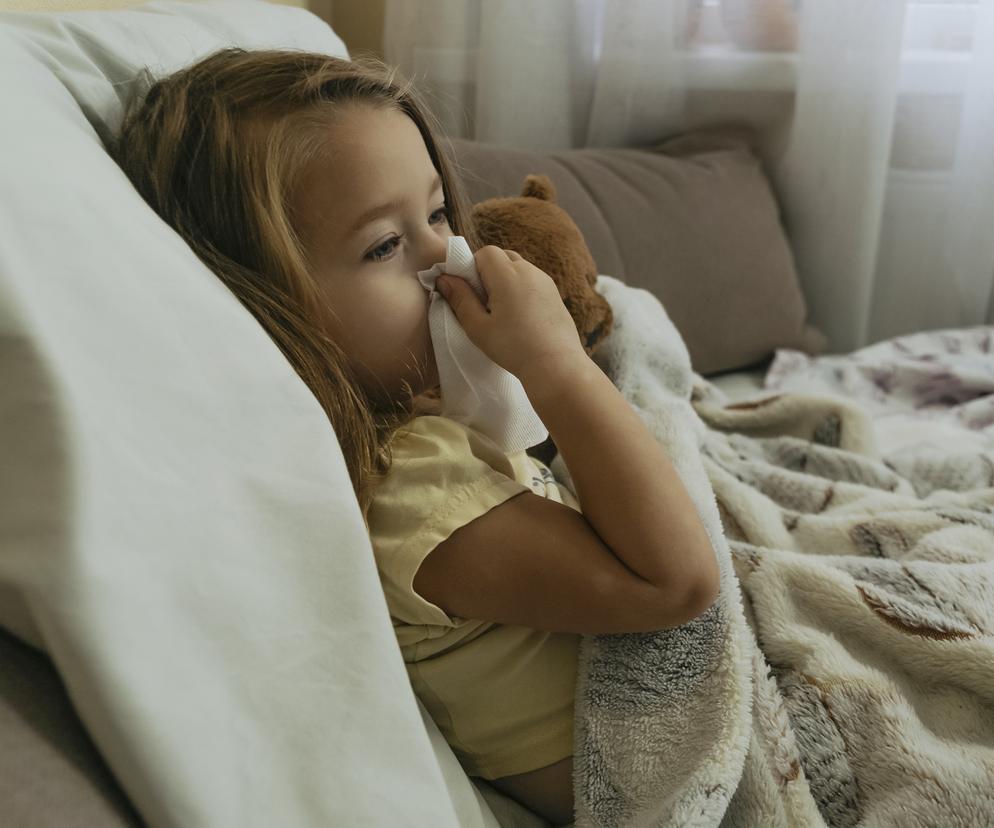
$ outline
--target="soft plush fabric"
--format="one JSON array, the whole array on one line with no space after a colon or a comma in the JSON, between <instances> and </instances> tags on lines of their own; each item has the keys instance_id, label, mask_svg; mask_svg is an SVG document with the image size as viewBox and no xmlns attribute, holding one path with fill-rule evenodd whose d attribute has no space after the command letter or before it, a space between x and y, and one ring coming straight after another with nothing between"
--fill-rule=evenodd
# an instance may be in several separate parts
<instances>
[{"instance_id":1,"label":"soft plush fabric","mask_svg":"<svg viewBox=\"0 0 994 828\"><path fill-rule=\"evenodd\" d=\"M529 771L556 762L573 753L573 704L578 636L452 616L414 591L412 581L423 560L439 544L460 527L525 491L580 509L571 492L556 482L550 469L521 451L507 455L490 439L469 426L443 416L419 416L400 431L393 440L394 464L377 491L369 512L370 535L389 610L414 690L443 732L467 772L488 779Z\"/></svg>"},{"instance_id":2,"label":"soft plush fabric","mask_svg":"<svg viewBox=\"0 0 994 828\"><path fill-rule=\"evenodd\" d=\"M0 550L0 626L48 654L84 727L137 813L152 825L493 825L495 820L413 693L394 637L369 542L337 440L320 405L251 315L140 198L100 142L114 133L140 67L169 72L223 45L282 46L345 55L343 44L327 25L306 11L258 2L156 3L123 11L0 15L0 343ZM82 775L37 786L38 776L75 761L71 746L60 756L25 749L24 741L62 731L32 713L23 685L5 685L26 728L0 728L0 822L20 825L58 823L71 806L52 803L54 792L83 792ZM92 802L71 809L111 823L124 808Z\"/></svg>"},{"instance_id":3,"label":"soft plush fabric","mask_svg":"<svg viewBox=\"0 0 994 828\"><path fill-rule=\"evenodd\" d=\"M590 148L548 152L527 151L458 139L451 142L472 201L518 194L525 174L546 173L556 187L558 204L570 214L583 233L599 272L651 292L661 301L687 345L695 371L706 374L731 370L766 360L778 346L814 352L824 347L824 338L806 322L806 308L788 242L780 222L778 206L746 128L702 130L645 148Z\"/></svg>"},{"instance_id":4,"label":"soft plush fabric","mask_svg":"<svg viewBox=\"0 0 994 828\"><path fill-rule=\"evenodd\" d=\"M661 306L641 292L601 275L597 285L613 304L616 328L594 357L668 451L711 537L721 571L721 594L709 611L680 628L645 634L584 636L578 662L574 767L578 828L639 825L806 826L835 825L988 825L994 809L994 728L989 712L994 704L994 442L981 421L961 423L983 446L944 455L927 444L933 417L919 412L919 447L881 454L868 411L844 398L772 392L730 405L716 386L691 371L684 346ZM945 341L952 352L970 344L976 356L990 349L989 338L975 330ZM969 391L954 380L936 385L976 394L978 376ZM551 470L568 485L568 469L556 459Z\"/></svg>"},{"instance_id":5,"label":"soft plush fabric","mask_svg":"<svg viewBox=\"0 0 994 828\"><path fill-rule=\"evenodd\" d=\"M731 405L702 379L694 390L694 407L708 429L701 448L745 601L748 624L754 641L753 725L749 755L725 818L728 825L940 825L967 828L989 824L994 810L994 585L994 438L962 452L936 452L929 444L934 420L920 419L917 447L881 452L868 408L840 397L771 392Z\"/></svg>"},{"instance_id":6,"label":"soft plush fabric","mask_svg":"<svg viewBox=\"0 0 994 828\"><path fill-rule=\"evenodd\" d=\"M614 329L593 357L664 448L682 480L712 544L720 572L720 593L712 606L692 621L674 628L642 633L589 635L581 639L577 671L574 744L574 786L577 827L718 825L737 784L750 737L751 667L741 596L719 515L698 448L703 428L689 405L693 375L686 346L662 305L646 290L628 286L611 276L599 275L596 287L614 307ZM568 467L559 454L550 465L556 479L574 489ZM766 825L762 819L745 825Z\"/></svg>"},{"instance_id":7,"label":"soft plush fabric","mask_svg":"<svg viewBox=\"0 0 994 828\"><path fill-rule=\"evenodd\" d=\"M767 389L816 394L834 394L855 400L872 412L881 451L888 451L890 463L920 463L927 452L937 463L955 453L972 457L972 479L976 485L994 486L994 467L984 460L983 449L994 444L994 326L979 326L971 328L925 331L885 340L845 355L813 357L787 349L778 351L761 385ZM929 423L927 438L921 432L920 423L923 419Z\"/></svg>"}]
</instances>

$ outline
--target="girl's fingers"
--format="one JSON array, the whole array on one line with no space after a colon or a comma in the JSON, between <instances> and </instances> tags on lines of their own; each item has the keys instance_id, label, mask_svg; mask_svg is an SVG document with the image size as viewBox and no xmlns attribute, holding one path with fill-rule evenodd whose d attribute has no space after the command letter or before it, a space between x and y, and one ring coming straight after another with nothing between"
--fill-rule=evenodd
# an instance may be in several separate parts
<instances>
[{"instance_id":1,"label":"girl's fingers","mask_svg":"<svg viewBox=\"0 0 994 828\"><path fill-rule=\"evenodd\" d=\"M482 314L492 312L481 301L475 292L466 281L459 277L446 275L444 281L435 284L459 321L465 329L470 330L479 324Z\"/></svg>"},{"instance_id":2,"label":"girl's fingers","mask_svg":"<svg viewBox=\"0 0 994 828\"><path fill-rule=\"evenodd\" d=\"M484 291L488 297L492 294L490 281L493 273L506 273L508 264L523 261L523 257L519 255L516 251L505 249L495 245L486 245L478 250L474 255L478 267L478 271ZM498 279L503 278L497 275Z\"/></svg>"},{"instance_id":3,"label":"girl's fingers","mask_svg":"<svg viewBox=\"0 0 994 828\"><path fill-rule=\"evenodd\" d=\"M495 245L485 245L478 250L474 255L478 262L481 259L488 259L496 257L496 261L500 261L501 253L507 259L511 261L518 261L524 259L516 251L502 248Z\"/></svg>"}]
</instances>

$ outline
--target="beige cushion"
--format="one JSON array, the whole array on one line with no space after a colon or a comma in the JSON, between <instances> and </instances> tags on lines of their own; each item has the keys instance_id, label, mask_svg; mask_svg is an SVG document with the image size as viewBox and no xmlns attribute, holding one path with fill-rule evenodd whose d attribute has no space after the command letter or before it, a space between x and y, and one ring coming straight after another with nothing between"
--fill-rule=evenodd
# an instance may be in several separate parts
<instances>
[{"instance_id":1,"label":"beige cushion","mask_svg":"<svg viewBox=\"0 0 994 828\"><path fill-rule=\"evenodd\" d=\"M776 202L747 127L704 129L644 148L591 148L544 152L515 149L461 139L451 141L471 201L517 194L527 173L546 173L557 187L558 203L571 215L583 233L600 272L657 295L686 342L696 372L708 374L741 368L768 359L779 346L816 353L825 347L825 337L806 323L806 308Z\"/></svg>"},{"instance_id":2,"label":"beige cushion","mask_svg":"<svg viewBox=\"0 0 994 828\"><path fill-rule=\"evenodd\" d=\"M124 828L143 824L104 762L77 716L58 673L47 655L21 642L0 629L0 804L0 825L63 828L67 826L100 826L104 828Z\"/></svg>"}]
</instances>

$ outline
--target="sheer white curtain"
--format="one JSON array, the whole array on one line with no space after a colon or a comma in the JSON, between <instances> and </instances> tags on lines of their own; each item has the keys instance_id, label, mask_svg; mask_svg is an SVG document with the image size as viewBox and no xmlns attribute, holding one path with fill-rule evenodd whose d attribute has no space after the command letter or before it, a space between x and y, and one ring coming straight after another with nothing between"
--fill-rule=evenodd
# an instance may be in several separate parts
<instances>
[{"instance_id":1,"label":"sheer white curtain","mask_svg":"<svg viewBox=\"0 0 994 828\"><path fill-rule=\"evenodd\" d=\"M711 124L748 121L757 128L764 157L782 208L813 322L829 335L831 351L845 351L907 331L994 323L994 0L478 0L386 0L384 55L427 89L448 134L509 146L543 149L647 144L671 134Z\"/></svg>"}]
</instances>

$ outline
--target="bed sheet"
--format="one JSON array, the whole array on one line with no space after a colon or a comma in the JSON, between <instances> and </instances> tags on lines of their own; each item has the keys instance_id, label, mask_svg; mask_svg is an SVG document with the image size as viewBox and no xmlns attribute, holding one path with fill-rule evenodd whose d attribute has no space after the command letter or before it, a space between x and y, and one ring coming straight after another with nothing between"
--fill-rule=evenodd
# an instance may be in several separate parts
<instances>
[{"instance_id":1,"label":"bed sheet","mask_svg":"<svg viewBox=\"0 0 994 828\"><path fill-rule=\"evenodd\" d=\"M846 355L813 357L791 350L778 351L764 379L764 389L843 396L871 413L878 452L889 467L898 473L931 480L932 490L994 487L994 361L994 325L927 331L885 340Z\"/></svg>"},{"instance_id":2,"label":"bed sheet","mask_svg":"<svg viewBox=\"0 0 994 828\"><path fill-rule=\"evenodd\" d=\"M733 402L767 396L772 392L789 392L842 397L859 405L871 413L878 449L882 455L902 457L926 454L969 454L994 449L994 326L977 326L968 328L925 331L884 340L847 354L812 356L793 349L778 349L769 365L707 378Z\"/></svg>"}]
</instances>

